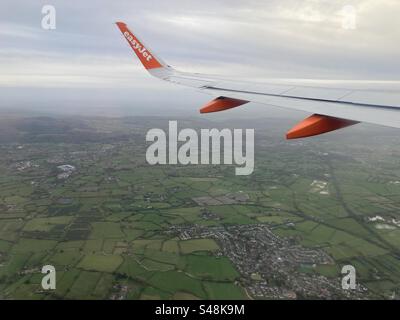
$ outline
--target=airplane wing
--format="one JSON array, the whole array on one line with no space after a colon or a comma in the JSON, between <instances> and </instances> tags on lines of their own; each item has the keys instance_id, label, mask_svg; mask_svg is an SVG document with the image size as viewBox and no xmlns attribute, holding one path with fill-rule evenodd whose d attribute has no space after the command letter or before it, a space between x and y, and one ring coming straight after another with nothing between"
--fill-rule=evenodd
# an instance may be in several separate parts
<instances>
[{"instance_id":1,"label":"airplane wing","mask_svg":"<svg viewBox=\"0 0 400 320\"><path fill-rule=\"evenodd\" d=\"M313 114L288 131L286 137L292 139L313 136L342 128L362 122L400 128L400 91L397 83L393 82L365 83L347 82L343 83L316 81L303 82L290 80L286 81L278 80L272 80L265 83L256 83L223 79L215 76L183 72L177 70L168 65L159 58L141 41L129 29L125 23L117 22L116 24L139 59L150 74L163 80L176 84L195 88L216 98L200 109L201 113L217 112L229 109L251 102L303 111Z\"/></svg>"}]
</instances>

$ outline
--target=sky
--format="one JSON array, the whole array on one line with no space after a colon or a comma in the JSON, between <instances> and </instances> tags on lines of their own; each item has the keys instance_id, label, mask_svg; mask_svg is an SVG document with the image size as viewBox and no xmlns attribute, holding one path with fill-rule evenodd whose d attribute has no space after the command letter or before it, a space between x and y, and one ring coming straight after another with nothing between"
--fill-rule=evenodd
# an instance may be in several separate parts
<instances>
[{"instance_id":1,"label":"sky","mask_svg":"<svg viewBox=\"0 0 400 320\"><path fill-rule=\"evenodd\" d=\"M156 1L118 0L68 0L1 0L0 8L0 109L42 110L76 114L88 112L103 115L123 115L132 112L140 113L163 114L173 110L182 110L195 114L211 98L188 88L178 87L151 77L142 67L115 25L115 21L123 21L162 59L179 70L189 71L262 81L267 78L296 78L378 80L400 80L400 0L250 0L246 1L226 0L203 1L181 0ZM56 10L56 30L42 29L43 5L53 5Z\"/></svg>"}]
</instances>

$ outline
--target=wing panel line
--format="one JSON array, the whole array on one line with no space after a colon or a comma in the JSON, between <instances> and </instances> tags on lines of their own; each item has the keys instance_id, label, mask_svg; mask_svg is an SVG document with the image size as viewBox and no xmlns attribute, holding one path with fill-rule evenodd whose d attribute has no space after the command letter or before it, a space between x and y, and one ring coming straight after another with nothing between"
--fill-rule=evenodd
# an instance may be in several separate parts
<instances>
[{"instance_id":1,"label":"wing panel line","mask_svg":"<svg viewBox=\"0 0 400 320\"><path fill-rule=\"evenodd\" d=\"M297 96L283 95L277 94L273 94L258 92L239 90L224 88L208 86L203 86L202 89L218 90L223 91L252 94L284 98L303 100L309 101L324 102L331 103L346 104L358 106L377 108L377 107L381 108L392 109L400 110L400 107L387 105L383 105L369 104L353 102L340 100L334 100L314 98L309 98Z\"/></svg>"}]
</instances>

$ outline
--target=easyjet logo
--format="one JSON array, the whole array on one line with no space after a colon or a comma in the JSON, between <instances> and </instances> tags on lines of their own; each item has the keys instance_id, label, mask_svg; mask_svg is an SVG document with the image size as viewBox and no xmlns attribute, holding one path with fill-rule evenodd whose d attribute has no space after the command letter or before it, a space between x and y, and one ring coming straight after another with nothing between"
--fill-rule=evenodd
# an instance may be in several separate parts
<instances>
[{"instance_id":1,"label":"easyjet logo","mask_svg":"<svg viewBox=\"0 0 400 320\"><path fill-rule=\"evenodd\" d=\"M143 46L134 38L132 36L128 31L125 31L124 34L125 37L129 42L132 46L135 51L139 53L148 61L149 61L153 58L151 54L147 51L147 49Z\"/></svg>"}]
</instances>

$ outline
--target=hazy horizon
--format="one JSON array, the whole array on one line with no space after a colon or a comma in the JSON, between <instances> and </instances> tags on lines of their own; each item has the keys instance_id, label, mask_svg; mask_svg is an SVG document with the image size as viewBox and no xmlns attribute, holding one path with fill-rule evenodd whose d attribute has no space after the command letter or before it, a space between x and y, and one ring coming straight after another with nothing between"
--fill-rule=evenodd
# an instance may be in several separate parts
<instances>
[{"instance_id":1,"label":"hazy horizon","mask_svg":"<svg viewBox=\"0 0 400 320\"><path fill-rule=\"evenodd\" d=\"M142 67L127 45L114 24L116 20L123 20L163 59L178 69L261 80L265 78L303 78L381 80L399 80L400 66L397 62L400 51L399 36L400 22L396 15L400 8L398 1L390 0L316 1L312 0L296 1L223 1L215 2L175 1L146 3L135 1L87 1L78 5L57 0L50 3L56 8L57 30L43 30L41 26L43 1L6 1L0 3L0 40L2 44L0 51L0 109L23 110L61 114L97 114L122 116L132 114L180 114L197 115L200 107L211 98L189 88L177 87L151 77ZM249 108L229 111L231 115L289 116L295 112L250 104ZM355 10L357 23L354 29L344 29L341 22L343 9L350 5Z\"/></svg>"}]
</instances>

